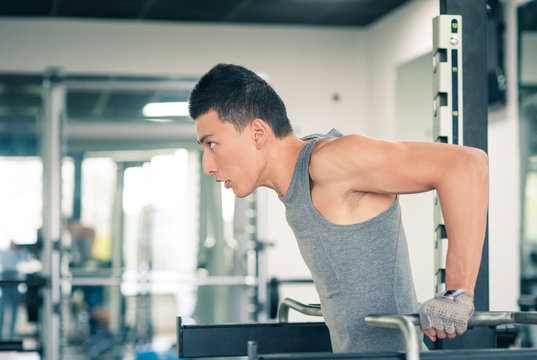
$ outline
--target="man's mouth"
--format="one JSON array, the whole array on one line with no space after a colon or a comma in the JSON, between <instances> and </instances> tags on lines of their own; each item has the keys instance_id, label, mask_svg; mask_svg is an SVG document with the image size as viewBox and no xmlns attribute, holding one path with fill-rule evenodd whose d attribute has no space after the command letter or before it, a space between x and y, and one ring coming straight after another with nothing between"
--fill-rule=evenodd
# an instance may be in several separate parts
<instances>
[{"instance_id":1,"label":"man's mouth","mask_svg":"<svg viewBox=\"0 0 537 360\"><path fill-rule=\"evenodd\" d=\"M230 187L230 180L221 180L217 179L216 181L218 182L222 182L225 188L225 189L229 189Z\"/></svg>"}]
</instances>

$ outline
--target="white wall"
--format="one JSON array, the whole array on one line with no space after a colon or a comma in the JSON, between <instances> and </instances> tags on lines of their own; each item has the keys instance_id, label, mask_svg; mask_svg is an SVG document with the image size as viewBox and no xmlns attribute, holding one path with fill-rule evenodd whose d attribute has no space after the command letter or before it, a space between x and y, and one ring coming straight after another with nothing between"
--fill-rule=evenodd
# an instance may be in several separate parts
<instances>
[{"instance_id":1,"label":"white wall","mask_svg":"<svg viewBox=\"0 0 537 360\"><path fill-rule=\"evenodd\" d=\"M395 137L400 140L421 141L432 141L432 113L431 104L433 75L431 69L431 51L414 59L399 65L396 69L396 77L395 92L396 96L395 111L397 115L395 123ZM400 197L403 222L409 245L409 253L418 301L424 301L434 296L435 273L434 260L434 212L433 205L434 199L432 191L421 194L404 195Z\"/></svg>"},{"instance_id":2,"label":"white wall","mask_svg":"<svg viewBox=\"0 0 537 360\"><path fill-rule=\"evenodd\" d=\"M4 18L0 17L0 71L41 72L49 66L62 67L66 73L83 73L139 75L166 75L199 77L217 63L226 62L241 64L266 75L287 104L290 117L297 125L298 129L322 131L334 125L346 130L363 131L348 121L348 114L353 114L355 109L364 107L364 89L360 82L364 69L361 44L361 30L352 29L258 26L203 25L199 24L73 20L35 20ZM334 92L339 93L341 100L337 103L331 100ZM354 118L365 118L358 111Z\"/></svg>"},{"instance_id":3,"label":"white wall","mask_svg":"<svg viewBox=\"0 0 537 360\"><path fill-rule=\"evenodd\" d=\"M492 310L511 310L518 309L517 300L519 293L520 263L519 252L521 232L520 227L520 169L518 103L517 62L517 31L516 6L528 1L511 0L504 1L506 22L505 41L506 50L505 59L505 66L507 81L507 104L504 108L489 112L489 132L488 137L490 172L489 240L490 304Z\"/></svg>"},{"instance_id":4,"label":"white wall","mask_svg":"<svg viewBox=\"0 0 537 360\"><path fill-rule=\"evenodd\" d=\"M432 51L432 19L439 14L439 0L416 0L406 4L376 23L367 30L367 56L366 61L368 68L366 81L367 89L368 118L371 124L371 136L389 139L394 139L397 119L395 111L396 95L396 70L398 66Z\"/></svg>"}]
</instances>

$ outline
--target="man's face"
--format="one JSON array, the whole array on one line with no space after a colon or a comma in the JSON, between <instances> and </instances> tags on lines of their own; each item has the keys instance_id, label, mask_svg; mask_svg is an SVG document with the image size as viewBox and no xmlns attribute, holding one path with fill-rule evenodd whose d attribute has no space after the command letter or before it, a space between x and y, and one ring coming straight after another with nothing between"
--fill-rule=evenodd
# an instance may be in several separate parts
<instances>
[{"instance_id":1,"label":"man's face","mask_svg":"<svg viewBox=\"0 0 537 360\"><path fill-rule=\"evenodd\" d=\"M198 139L204 150L202 163L204 172L209 175L214 175L217 182L223 182L226 189L232 188L237 197L244 197L250 194L257 186L257 180L256 151L255 142L248 126L239 133L231 123L221 121L215 110L210 110L209 112L198 117L195 122Z\"/></svg>"}]
</instances>

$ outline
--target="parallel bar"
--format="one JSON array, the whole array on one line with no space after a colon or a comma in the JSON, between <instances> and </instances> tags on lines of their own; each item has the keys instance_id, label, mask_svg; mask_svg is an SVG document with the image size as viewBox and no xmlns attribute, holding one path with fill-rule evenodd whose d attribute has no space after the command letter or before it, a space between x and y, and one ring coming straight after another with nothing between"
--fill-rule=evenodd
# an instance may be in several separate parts
<instances>
[{"instance_id":1,"label":"parallel bar","mask_svg":"<svg viewBox=\"0 0 537 360\"><path fill-rule=\"evenodd\" d=\"M457 351L452 350L450 351L442 350L430 351L421 353L421 358L425 360L430 359L455 360L490 360L501 359L532 360L537 359L537 349L484 349L480 350L470 349L471 350ZM323 353L325 354L288 354L258 355L257 360L352 360L356 359L393 360L400 360L405 359L405 355L401 353L372 353L340 354L336 353L332 354Z\"/></svg>"},{"instance_id":2,"label":"parallel bar","mask_svg":"<svg viewBox=\"0 0 537 360\"><path fill-rule=\"evenodd\" d=\"M279 322L288 322L288 317L289 309L293 309L303 314L314 316L322 316L322 312L320 306L321 305L306 305L294 300L289 298L285 298L281 303L279 309L278 316Z\"/></svg>"},{"instance_id":3,"label":"parallel bar","mask_svg":"<svg viewBox=\"0 0 537 360\"><path fill-rule=\"evenodd\" d=\"M365 318L365 321L369 326L398 329L402 332L405 339L406 347L406 355L408 360L420 360L418 341L416 334L416 328L420 323L418 314L395 314L393 315L370 315ZM537 324L537 312L498 312L475 312L468 322L468 327L481 326L485 326L494 327L499 325L520 323L525 324Z\"/></svg>"},{"instance_id":4,"label":"parallel bar","mask_svg":"<svg viewBox=\"0 0 537 360\"><path fill-rule=\"evenodd\" d=\"M414 315L411 316L399 315L394 316L390 315L382 315L380 316L368 316L365 320L368 325L372 326L397 329L401 331L405 341L406 359L409 360L419 360L420 358L418 341L417 332L415 328L416 322L419 324L419 318Z\"/></svg>"},{"instance_id":5,"label":"parallel bar","mask_svg":"<svg viewBox=\"0 0 537 360\"><path fill-rule=\"evenodd\" d=\"M178 357L183 358L244 356L249 354L253 359L278 360L325 359L329 360L346 359L406 359L410 360L427 359L537 359L537 350L494 349L454 351L436 351L419 353L416 328L419 324L419 316L415 314L397 315L371 315L365 318L367 325L399 329L403 331L407 344L406 352L354 354L331 354L331 349L328 330L324 323L266 323L207 325L182 325L181 317L178 317ZM469 322L469 327L480 326L493 327L504 324L537 324L537 312L475 312ZM259 354L280 354L278 355L257 355Z\"/></svg>"},{"instance_id":6,"label":"parallel bar","mask_svg":"<svg viewBox=\"0 0 537 360\"><path fill-rule=\"evenodd\" d=\"M509 324L537 324L537 312L514 312L502 311L480 312L478 311L473 314L468 323L468 327L481 326L495 326ZM413 325L418 326L420 325L418 314L396 314L394 315L370 315L366 317L366 323L371 326L394 328L399 328L394 326L382 326L386 321L386 325L391 324L391 318L404 317L409 319Z\"/></svg>"}]
</instances>

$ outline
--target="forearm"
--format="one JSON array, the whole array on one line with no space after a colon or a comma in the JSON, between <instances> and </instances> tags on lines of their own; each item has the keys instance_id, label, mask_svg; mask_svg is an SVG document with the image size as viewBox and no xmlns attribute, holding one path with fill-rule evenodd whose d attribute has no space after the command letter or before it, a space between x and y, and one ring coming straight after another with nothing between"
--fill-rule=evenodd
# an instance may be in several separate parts
<instances>
[{"instance_id":1,"label":"forearm","mask_svg":"<svg viewBox=\"0 0 537 360\"><path fill-rule=\"evenodd\" d=\"M441 204L448 238L448 249L446 265L446 289L464 288L468 294L473 295L480 264L483 244L485 235L489 192L488 163L485 155L474 154L469 156L468 161L461 162L459 169L454 169L450 172L452 176L446 178L437 189Z\"/></svg>"}]
</instances>

